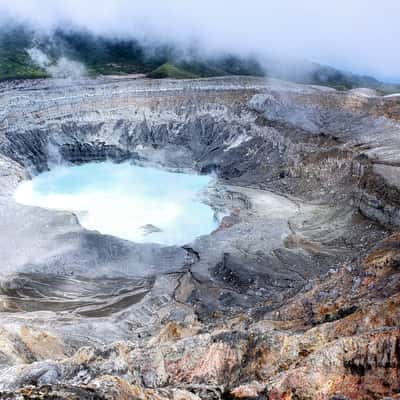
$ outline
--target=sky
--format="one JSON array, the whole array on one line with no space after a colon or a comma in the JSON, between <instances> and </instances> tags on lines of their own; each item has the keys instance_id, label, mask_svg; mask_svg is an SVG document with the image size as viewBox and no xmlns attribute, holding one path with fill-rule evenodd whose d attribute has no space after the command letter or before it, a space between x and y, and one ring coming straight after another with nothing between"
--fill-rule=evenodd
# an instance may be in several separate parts
<instances>
[{"instance_id":1,"label":"sky","mask_svg":"<svg viewBox=\"0 0 400 400\"><path fill-rule=\"evenodd\" d=\"M400 81L400 0L229 0L21 0L0 0L0 21L10 17L38 29L48 31L60 26L65 27L83 28L93 33L111 37L145 39L149 41L171 41L186 47L195 44L207 52L232 52L244 55L251 54L293 59L303 59L329 65L353 72L372 75L387 81Z\"/></svg>"}]
</instances>

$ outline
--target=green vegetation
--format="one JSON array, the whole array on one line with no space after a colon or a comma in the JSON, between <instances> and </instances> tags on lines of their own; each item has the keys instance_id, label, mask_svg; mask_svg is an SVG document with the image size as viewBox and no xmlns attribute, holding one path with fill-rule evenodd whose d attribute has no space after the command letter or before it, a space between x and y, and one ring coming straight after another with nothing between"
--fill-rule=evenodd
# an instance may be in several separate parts
<instances>
[{"instance_id":1,"label":"green vegetation","mask_svg":"<svg viewBox=\"0 0 400 400\"><path fill-rule=\"evenodd\" d=\"M361 75L339 70L334 68L316 63L303 61L298 63L285 63L283 64L275 60L271 59L266 62L267 68L266 72L268 76L280 79L288 80L300 83L320 85L334 88L338 90L346 90L358 88L369 88L374 89L383 94L388 94L400 91L400 85L392 84L387 84L369 76Z\"/></svg>"},{"instance_id":2,"label":"green vegetation","mask_svg":"<svg viewBox=\"0 0 400 400\"><path fill-rule=\"evenodd\" d=\"M163 64L151 72L147 75L149 78L160 79L164 78L181 79L191 79L199 77L199 76L185 70L181 68L179 68L172 64L167 62Z\"/></svg>"},{"instance_id":3,"label":"green vegetation","mask_svg":"<svg viewBox=\"0 0 400 400\"><path fill-rule=\"evenodd\" d=\"M52 38L51 44L46 44L45 49L46 53L50 53L55 57L64 56L83 63L91 74L96 75L148 73L167 60L163 57L148 57L139 43L133 40L129 41L125 40L113 40L95 36L87 33L57 31ZM56 47L53 43L57 43Z\"/></svg>"},{"instance_id":4,"label":"green vegetation","mask_svg":"<svg viewBox=\"0 0 400 400\"><path fill-rule=\"evenodd\" d=\"M363 76L341 71L324 65L304 62L304 65L282 63L274 59L265 60L266 69L255 59L250 57L240 57L229 54L211 57L204 56L192 49L191 52L183 54L179 49L172 46L145 46L134 40L119 40L96 36L86 32L57 31L50 37L45 35L39 36L20 27L2 27L0 33L0 79L47 78L46 72L32 61L26 50L35 47L43 51L50 59L55 60L62 56L82 63L91 76L117 74L145 74L150 78L160 79L165 78L182 79L230 75L239 75L266 76L303 83L323 85L343 90L361 87L373 88L384 94L400 92L400 85L383 83L369 76Z\"/></svg>"},{"instance_id":5,"label":"green vegetation","mask_svg":"<svg viewBox=\"0 0 400 400\"><path fill-rule=\"evenodd\" d=\"M383 95L393 94L396 93L400 93L400 84L395 84L385 83L383 84L377 88L376 89L377 91Z\"/></svg>"},{"instance_id":6,"label":"green vegetation","mask_svg":"<svg viewBox=\"0 0 400 400\"><path fill-rule=\"evenodd\" d=\"M315 64L314 69L306 78L310 83L316 83L327 86L335 88L339 90L344 90L357 88L361 87L376 88L380 86L381 82L374 78L369 76L357 75L352 73L341 71L331 67Z\"/></svg>"},{"instance_id":7,"label":"green vegetation","mask_svg":"<svg viewBox=\"0 0 400 400\"><path fill-rule=\"evenodd\" d=\"M34 64L26 50L30 43L28 36L23 32L19 30L11 30L0 35L0 80L13 79L30 79L47 77L46 72Z\"/></svg>"},{"instance_id":8,"label":"green vegetation","mask_svg":"<svg viewBox=\"0 0 400 400\"><path fill-rule=\"evenodd\" d=\"M249 75L264 76L263 70L257 61L228 55L212 58L203 58L194 51L189 55L183 55L179 49L169 46L144 46L134 40L118 40L95 36L86 32L57 31L51 37L41 36L17 27L0 31L0 79L15 79L31 77L46 77L46 73L32 62L26 50L33 47L38 48L53 60L63 56L81 63L85 66L90 75L129 74L141 73L153 78L173 78L178 79L230 75Z\"/></svg>"},{"instance_id":9,"label":"green vegetation","mask_svg":"<svg viewBox=\"0 0 400 400\"><path fill-rule=\"evenodd\" d=\"M185 61L180 61L178 65L179 67L196 75L202 77L206 77L232 75L265 76L265 71L261 66L259 62L252 58L242 58L232 55L228 55L205 59L198 56L194 55Z\"/></svg>"}]
</instances>

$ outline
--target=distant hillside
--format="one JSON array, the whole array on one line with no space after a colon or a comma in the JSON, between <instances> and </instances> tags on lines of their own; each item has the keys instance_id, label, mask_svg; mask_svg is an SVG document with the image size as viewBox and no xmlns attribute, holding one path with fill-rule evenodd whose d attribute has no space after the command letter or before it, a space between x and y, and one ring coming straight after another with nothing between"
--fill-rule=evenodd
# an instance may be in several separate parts
<instances>
[{"instance_id":1,"label":"distant hillside","mask_svg":"<svg viewBox=\"0 0 400 400\"><path fill-rule=\"evenodd\" d=\"M301 83L316 84L328 86L341 90L350 89L361 87L365 87L379 89L389 88L389 86L378 80L369 76L360 75L349 72L343 71L327 66L307 61L288 61L282 62L272 59L265 60L266 69L266 73L270 76L293 81Z\"/></svg>"},{"instance_id":2,"label":"distant hillside","mask_svg":"<svg viewBox=\"0 0 400 400\"><path fill-rule=\"evenodd\" d=\"M85 66L89 75L108 74L122 74L143 73L155 78L170 77L180 78L218 76L234 74L264 76L264 71L257 61L250 59L244 59L231 55L204 58L193 52L189 54L183 54L176 48L167 46L151 47L145 47L136 41L113 40L101 37L97 37L87 33L58 31L50 37L43 36L18 28L0 32L0 79L11 79L43 77L47 76L45 69L33 63L27 51L31 48L39 49L54 62L62 56L81 63Z\"/></svg>"},{"instance_id":3,"label":"distant hillside","mask_svg":"<svg viewBox=\"0 0 400 400\"><path fill-rule=\"evenodd\" d=\"M31 59L25 49L32 46L31 38L24 32L20 30L12 30L4 32L0 32L0 80L9 79L38 78L48 77L46 71L36 65Z\"/></svg>"},{"instance_id":4,"label":"distant hillside","mask_svg":"<svg viewBox=\"0 0 400 400\"><path fill-rule=\"evenodd\" d=\"M400 91L400 85L387 85L371 77L344 72L330 67L308 62L290 65L272 59L264 60L262 64L254 58L244 58L229 54L214 57L201 55L194 50L183 52L174 46L146 46L134 40L114 40L82 32L69 32L57 31L51 36L45 36L17 27L0 30L0 79L45 78L51 74L53 65L62 57L82 64L88 75L95 76L101 74L145 74L151 78L173 78L177 79L231 75L242 75L269 76L304 83L324 85L339 89L349 89L359 87L370 87L386 93ZM27 50L33 49L41 51L46 57L49 68L44 67L40 62L33 62Z\"/></svg>"},{"instance_id":5,"label":"distant hillside","mask_svg":"<svg viewBox=\"0 0 400 400\"><path fill-rule=\"evenodd\" d=\"M179 79L189 79L198 78L199 76L186 70L182 68L177 67L170 63L165 63L160 66L151 72L147 75L149 78L158 79L168 78Z\"/></svg>"}]
</instances>

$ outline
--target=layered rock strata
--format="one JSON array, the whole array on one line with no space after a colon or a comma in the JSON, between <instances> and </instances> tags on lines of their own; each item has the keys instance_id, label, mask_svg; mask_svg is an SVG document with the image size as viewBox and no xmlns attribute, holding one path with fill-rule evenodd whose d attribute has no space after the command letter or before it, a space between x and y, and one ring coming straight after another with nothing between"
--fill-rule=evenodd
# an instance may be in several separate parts
<instances>
[{"instance_id":1,"label":"layered rock strata","mask_svg":"<svg viewBox=\"0 0 400 400\"><path fill-rule=\"evenodd\" d=\"M396 230L400 223L399 191L400 145L400 96L383 97L367 89L341 92L332 89L257 78L233 77L184 81L131 79L70 82L50 80L0 84L0 255L1 263L0 296L0 384L1 398L178 399L262 398L269 399L374 399L399 394L399 280L400 240ZM182 247L132 243L83 229L75 215L16 204L12 195L18 183L58 164L75 164L106 159L201 173L213 173L217 178L204 198L215 210L227 213L218 229Z\"/></svg>"}]
</instances>

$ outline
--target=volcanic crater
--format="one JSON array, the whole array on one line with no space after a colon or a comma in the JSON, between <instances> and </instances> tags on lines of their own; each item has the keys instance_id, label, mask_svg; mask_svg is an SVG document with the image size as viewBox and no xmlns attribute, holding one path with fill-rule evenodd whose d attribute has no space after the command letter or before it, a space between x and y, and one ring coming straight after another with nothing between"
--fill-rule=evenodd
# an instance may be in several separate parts
<instances>
[{"instance_id":1,"label":"volcanic crater","mask_svg":"<svg viewBox=\"0 0 400 400\"><path fill-rule=\"evenodd\" d=\"M0 258L1 262L0 291L0 388L3 398L18 398L28 389L39 398L138 398L211 399L234 398L303 399L363 395L366 400L399 393L400 332L399 328L400 192L400 96L382 96L374 91L361 89L345 91L254 77L226 77L190 80L166 80L101 78L74 82L54 79L0 83ZM74 213L19 204L13 196L19 184L59 165L72 166L105 161L215 177L203 200L216 212L224 213L215 230L179 246L130 241L84 228Z\"/></svg>"}]
</instances>

